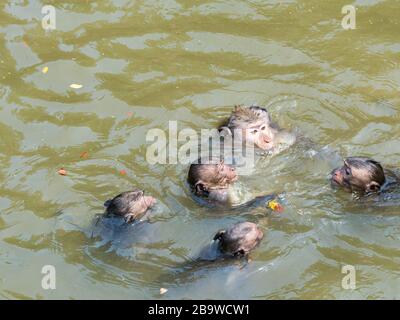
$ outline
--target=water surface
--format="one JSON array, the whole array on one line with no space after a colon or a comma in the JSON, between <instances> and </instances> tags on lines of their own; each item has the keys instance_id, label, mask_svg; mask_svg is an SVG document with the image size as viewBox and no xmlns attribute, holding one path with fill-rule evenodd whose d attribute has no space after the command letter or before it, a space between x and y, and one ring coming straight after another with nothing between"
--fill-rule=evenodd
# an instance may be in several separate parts
<instances>
[{"instance_id":1,"label":"water surface","mask_svg":"<svg viewBox=\"0 0 400 320\"><path fill-rule=\"evenodd\" d=\"M1 1L0 12L0 298L134 299L159 298L277 299L284 298L313 299L400 298L400 214L398 205L370 206L354 202L350 194L332 192L327 180L328 174L346 155L372 156L387 167L400 168L400 38L399 1L357 0L357 29L343 30L341 8L347 1L240 1L236 0L186 1L125 1L121 0L81 1L21 1ZM254 103L268 106L272 116L280 125L300 132L314 141L316 148L304 150L301 146L259 162L253 175L242 176L241 184L254 193L281 192L286 211L277 215L262 208L236 215L220 215L199 206L189 197L185 182L187 165L150 165L146 160L146 133L153 128L168 129L168 120L177 120L180 128L214 128L227 116L234 105ZM190 265L191 258L208 244L217 230L244 219L258 223L265 233L262 243L252 255L252 262L243 268L232 262ZM149 217L151 223L143 223L135 230L93 232L93 223L105 200L136 185L159 199L159 207ZM56 6L57 30L43 31L41 8L47 4ZM43 290L41 268L49 263L57 269L57 290ZM341 267L349 264L355 266L357 273L357 290L343 290ZM62 167L68 171L67 177L56 173ZM82 84L82 89L69 88L71 83ZM161 286L169 290L164 296L158 294Z\"/></svg>"}]
</instances>

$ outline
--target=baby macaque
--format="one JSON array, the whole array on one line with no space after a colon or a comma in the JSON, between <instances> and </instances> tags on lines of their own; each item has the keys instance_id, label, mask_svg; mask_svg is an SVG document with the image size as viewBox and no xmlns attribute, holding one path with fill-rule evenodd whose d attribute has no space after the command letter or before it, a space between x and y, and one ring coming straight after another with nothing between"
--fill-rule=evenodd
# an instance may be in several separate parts
<instances>
[{"instance_id":1,"label":"baby macaque","mask_svg":"<svg viewBox=\"0 0 400 320\"><path fill-rule=\"evenodd\" d=\"M280 129L276 124L272 122L268 111L264 108L257 106L252 106L248 107L242 106L236 106L225 126L220 127L220 131L223 136L233 137L236 135L240 134L242 141L255 146L265 151L277 152L279 146L282 145L290 146L294 144L296 140L296 136L287 131Z\"/></svg>"},{"instance_id":2,"label":"baby macaque","mask_svg":"<svg viewBox=\"0 0 400 320\"><path fill-rule=\"evenodd\" d=\"M266 195L258 196L244 203L235 205L231 195L230 188L235 181L237 181L238 177L236 170L233 166L226 164L218 159L207 160L199 159L198 162L191 165L188 174L188 182L192 190L193 194L206 201L208 205L216 205L222 207L230 207L230 210L238 210L239 212L253 207L264 206L267 202L275 197L275 195Z\"/></svg>"},{"instance_id":3,"label":"baby macaque","mask_svg":"<svg viewBox=\"0 0 400 320\"><path fill-rule=\"evenodd\" d=\"M141 217L142 215L156 203L156 199L150 196L145 196L143 191L138 189L134 189L134 190L121 193L112 199L106 201L104 205L106 208L106 215L110 215L119 216L124 218L126 223L130 223Z\"/></svg>"},{"instance_id":4,"label":"baby macaque","mask_svg":"<svg viewBox=\"0 0 400 320\"><path fill-rule=\"evenodd\" d=\"M254 248L258 246L263 237L263 232L258 228L256 224L249 222L241 222L234 225L227 230L220 230L214 237L214 241L219 241L219 248L222 253L232 255L236 257L247 256Z\"/></svg>"},{"instance_id":5,"label":"baby macaque","mask_svg":"<svg viewBox=\"0 0 400 320\"><path fill-rule=\"evenodd\" d=\"M361 157L350 157L344 160L344 165L332 171L331 182L333 186L339 186L348 191L364 194L376 193L389 185L396 184L398 183L398 178L394 173L388 170L384 170L380 163L372 159Z\"/></svg>"},{"instance_id":6,"label":"baby macaque","mask_svg":"<svg viewBox=\"0 0 400 320\"><path fill-rule=\"evenodd\" d=\"M228 189L231 184L239 178L234 167L227 165L222 161L220 161L213 159L215 160L206 161L198 160L199 163L193 164L190 167L188 175L188 182L190 185L194 194L200 197L207 198L210 202L225 203L229 201L229 191Z\"/></svg>"}]
</instances>

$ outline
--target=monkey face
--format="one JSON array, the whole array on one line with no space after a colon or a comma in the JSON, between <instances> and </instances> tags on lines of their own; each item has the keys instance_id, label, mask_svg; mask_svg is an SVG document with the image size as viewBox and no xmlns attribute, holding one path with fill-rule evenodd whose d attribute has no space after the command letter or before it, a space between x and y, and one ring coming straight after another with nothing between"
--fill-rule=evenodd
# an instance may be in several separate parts
<instances>
[{"instance_id":1,"label":"monkey face","mask_svg":"<svg viewBox=\"0 0 400 320\"><path fill-rule=\"evenodd\" d=\"M271 149L274 145L276 130L270 127L269 123L266 121L258 121L253 125L246 129L245 136L246 134L246 141L251 143L255 145L262 150L266 150Z\"/></svg>"},{"instance_id":2,"label":"monkey face","mask_svg":"<svg viewBox=\"0 0 400 320\"><path fill-rule=\"evenodd\" d=\"M333 186L339 186L350 192L355 192L370 193L379 191L385 180L383 169L379 163L371 159L363 158L358 158L352 157L345 160L343 166L332 171L331 182Z\"/></svg>"},{"instance_id":3,"label":"monkey face","mask_svg":"<svg viewBox=\"0 0 400 320\"><path fill-rule=\"evenodd\" d=\"M252 250L259 244L263 237L263 232L258 228L256 224L249 222L241 222L236 224L227 230L220 230L214 237L214 241L219 240L219 246L222 252L234 255L235 256L243 256L248 254Z\"/></svg>"},{"instance_id":4,"label":"monkey face","mask_svg":"<svg viewBox=\"0 0 400 320\"><path fill-rule=\"evenodd\" d=\"M129 223L137 219L149 209L156 203L156 199L150 196L145 196L143 195L135 201L128 204L129 206L129 210L128 214L125 214L125 220L128 224Z\"/></svg>"},{"instance_id":5,"label":"monkey face","mask_svg":"<svg viewBox=\"0 0 400 320\"><path fill-rule=\"evenodd\" d=\"M230 184L238 180L238 175L235 168L233 166L225 164L226 163L221 162L218 166L217 164L217 176L219 176L226 179L228 184Z\"/></svg>"},{"instance_id":6,"label":"monkey face","mask_svg":"<svg viewBox=\"0 0 400 320\"><path fill-rule=\"evenodd\" d=\"M249 144L254 145L263 150L267 150L273 148L275 141L275 137L278 131L272 124L268 111L264 108L256 106L244 107L236 106L229 119L227 126L231 132L231 134L239 134L243 137L240 138Z\"/></svg>"},{"instance_id":7,"label":"monkey face","mask_svg":"<svg viewBox=\"0 0 400 320\"><path fill-rule=\"evenodd\" d=\"M141 200L142 206L144 209L145 207L145 211L150 208L154 206L157 201L154 197L150 196L144 196L139 200Z\"/></svg>"},{"instance_id":8,"label":"monkey face","mask_svg":"<svg viewBox=\"0 0 400 320\"><path fill-rule=\"evenodd\" d=\"M188 177L188 181L194 190L197 195L207 196L211 190L226 189L231 184L238 179L237 173L234 167L227 165L222 161L217 163L208 163L192 164L189 170Z\"/></svg>"},{"instance_id":9,"label":"monkey face","mask_svg":"<svg viewBox=\"0 0 400 320\"><path fill-rule=\"evenodd\" d=\"M106 209L106 213L124 217L125 221L128 223L133 221L143 214L156 203L156 199L150 196L145 196L143 190L136 189L131 191L125 192L120 194L114 198L105 202Z\"/></svg>"}]
</instances>

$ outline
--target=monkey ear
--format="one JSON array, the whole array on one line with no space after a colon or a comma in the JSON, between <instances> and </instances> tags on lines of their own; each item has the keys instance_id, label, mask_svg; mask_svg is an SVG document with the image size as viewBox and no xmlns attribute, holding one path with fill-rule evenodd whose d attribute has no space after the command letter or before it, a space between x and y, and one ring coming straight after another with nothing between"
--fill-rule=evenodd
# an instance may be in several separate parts
<instances>
[{"instance_id":1,"label":"monkey ear","mask_svg":"<svg viewBox=\"0 0 400 320\"><path fill-rule=\"evenodd\" d=\"M226 126L221 126L223 127L219 128L219 132L220 136L225 138L226 137L232 137L232 133L230 129Z\"/></svg>"},{"instance_id":2,"label":"monkey ear","mask_svg":"<svg viewBox=\"0 0 400 320\"><path fill-rule=\"evenodd\" d=\"M224 160L222 160L217 164L217 168L218 172L221 172L223 170L224 166Z\"/></svg>"},{"instance_id":3,"label":"monkey ear","mask_svg":"<svg viewBox=\"0 0 400 320\"><path fill-rule=\"evenodd\" d=\"M125 223L129 224L135 221L135 216L132 214L128 214L124 216Z\"/></svg>"},{"instance_id":4,"label":"monkey ear","mask_svg":"<svg viewBox=\"0 0 400 320\"><path fill-rule=\"evenodd\" d=\"M380 184L374 181L370 182L372 183L367 184L366 189L367 192L375 192L379 191L381 187Z\"/></svg>"},{"instance_id":5,"label":"monkey ear","mask_svg":"<svg viewBox=\"0 0 400 320\"><path fill-rule=\"evenodd\" d=\"M225 233L227 231L223 230L219 230L216 235L215 235L213 239L214 241L219 240L220 240Z\"/></svg>"},{"instance_id":6,"label":"monkey ear","mask_svg":"<svg viewBox=\"0 0 400 320\"><path fill-rule=\"evenodd\" d=\"M245 251L242 249L240 249L234 253L235 258L236 257L240 257L245 256Z\"/></svg>"},{"instance_id":7,"label":"monkey ear","mask_svg":"<svg viewBox=\"0 0 400 320\"><path fill-rule=\"evenodd\" d=\"M202 181L198 181L195 185L194 187L195 189L195 193L199 195L202 195L207 194L208 190L206 186Z\"/></svg>"}]
</instances>

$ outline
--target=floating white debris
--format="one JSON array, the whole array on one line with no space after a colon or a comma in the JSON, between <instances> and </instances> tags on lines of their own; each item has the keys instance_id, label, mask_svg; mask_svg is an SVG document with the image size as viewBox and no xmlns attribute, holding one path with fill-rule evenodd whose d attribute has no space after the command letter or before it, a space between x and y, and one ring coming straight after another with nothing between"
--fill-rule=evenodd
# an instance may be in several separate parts
<instances>
[{"instance_id":1,"label":"floating white debris","mask_svg":"<svg viewBox=\"0 0 400 320\"><path fill-rule=\"evenodd\" d=\"M164 288L160 288L160 293L161 295L165 294L168 290L169 289Z\"/></svg>"},{"instance_id":2,"label":"floating white debris","mask_svg":"<svg viewBox=\"0 0 400 320\"><path fill-rule=\"evenodd\" d=\"M70 88L77 89L79 89L83 87L81 84L76 84L74 83L70 85Z\"/></svg>"}]
</instances>

